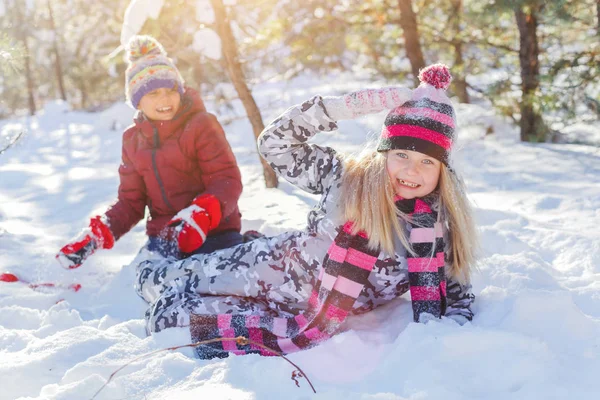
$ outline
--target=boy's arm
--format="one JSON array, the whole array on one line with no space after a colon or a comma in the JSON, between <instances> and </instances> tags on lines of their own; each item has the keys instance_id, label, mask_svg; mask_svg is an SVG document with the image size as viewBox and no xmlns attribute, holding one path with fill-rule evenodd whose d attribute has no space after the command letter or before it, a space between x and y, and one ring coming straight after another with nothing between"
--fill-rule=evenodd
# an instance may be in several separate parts
<instances>
[{"instance_id":1,"label":"boy's arm","mask_svg":"<svg viewBox=\"0 0 600 400\"><path fill-rule=\"evenodd\" d=\"M143 218L145 205L145 186L142 179L132 165L123 148L122 164L119 168L120 182L117 202L109 209L103 217L97 216L91 219L88 227L82 230L78 236L60 249L55 258L64 268L71 269L77 268L83 264L87 258L100 248L109 249L113 247L115 241L128 231Z\"/></svg>"},{"instance_id":2,"label":"boy's arm","mask_svg":"<svg viewBox=\"0 0 600 400\"><path fill-rule=\"evenodd\" d=\"M332 131L337 129L337 122L329 116L321 96L315 97L299 105L291 107L266 127L259 137L258 144L259 152L275 171L279 175L294 185L310 193L321 194L328 183L326 178L330 177L340 162L334 149L306 143L310 138L320 131Z\"/></svg>"},{"instance_id":3,"label":"boy's arm","mask_svg":"<svg viewBox=\"0 0 600 400\"><path fill-rule=\"evenodd\" d=\"M235 157L228 142L223 129L215 116L209 113L204 113L200 122L202 129L196 136L195 151L205 189L200 195L213 195L220 201L222 217L225 218L237 211L237 204L242 191L241 174Z\"/></svg>"},{"instance_id":4,"label":"boy's arm","mask_svg":"<svg viewBox=\"0 0 600 400\"><path fill-rule=\"evenodd\" d=\"M122 162L119 168L120 185L118 191L118 201L110 207L106 213L107 222L116 241L124 234L130 230L143 218L146 204L146 189L144 181L132 164L124 149L122 155Z\"/></svg>"}]
</instances>

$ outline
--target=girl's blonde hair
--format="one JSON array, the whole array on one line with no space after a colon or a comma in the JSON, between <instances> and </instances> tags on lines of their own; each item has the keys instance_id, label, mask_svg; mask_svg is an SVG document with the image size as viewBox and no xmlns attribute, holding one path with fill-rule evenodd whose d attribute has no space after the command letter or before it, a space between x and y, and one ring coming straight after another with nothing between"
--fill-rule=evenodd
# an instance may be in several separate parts
<instances>
[{"instance_id":1,"label":"girl's blonde hair","mask_svg":"<svg viewBox=\"0 0 600 400\"><path fill-rule=\"evenodd\" d=\"M367 232L369 239L369 248L381 248L390 254L394 254L394 235L398 237L403 246L412 254L414 253L404 230L399 220L410 221L409 217L398 210L394 202L394 189L387 171L387 153L383 153L367 148L357 156L343 156L344 170L341 191L343 220L353 222L353 234L363 231ZM475 265L478 240L471 207L466 195L462 180L442 163L438 188L440 195L440 209L442 221L447 224L448 232L447 243L451 257L448 274L463 283L470 279L470 269Z\"/></svg>"},{"instance_id":2,"label":"girl's blonde hair","mask_svg":"<svg viewBox=\"0 0 600 400\"><path fill-rule=\"evenodd\" d=\"M381 248L390 254L394 254L394 233L407 249L411 250L409 242L399 222L398 217L407 218L404 214L400 213L394 203L394 190L387 171L387 156L368 147L357 156L347 156L343 158L344 166L341 193L343 216L344 220L353 222L353 234L363 231L368 234L369 245L372 249Z\"/></svg>"},{"instance_id":3,"label":"girl's blonde hair","mask_svg":"<svg viewBox=\"0 0 600 400\"><path fill-rule=\"evenodd\" d=\"M438 186L440 194L440 209L442 220L447 225L448 233L448 242L445 246L449 246L451 257L448 274L462 283L469 282L471 270L475 268L479 251L479 236L475 224L472 207L466 195L466 189L463 180L443 163Z\"/></svg>"}]
</instances>

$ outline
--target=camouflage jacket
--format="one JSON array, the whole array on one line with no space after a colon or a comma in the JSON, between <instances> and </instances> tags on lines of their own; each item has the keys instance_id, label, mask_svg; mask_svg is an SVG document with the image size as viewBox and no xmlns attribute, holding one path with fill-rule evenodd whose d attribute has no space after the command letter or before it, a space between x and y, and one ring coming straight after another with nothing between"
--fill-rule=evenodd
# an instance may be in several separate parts
<instances>
[{"instance_id":1,"label":"camouflage jacket","mask_svg":"<svg viewBox=\"0 0 600 400\"><path fill-rule=\"evenodd\" d=\"M340 189L343 166L341 159L333 149L307 143L319 131L330 131L337 128L337 123L328 115L322 98L316 97L301 105L290 108L264 130L259 139L260 152L276 171L288 181L308 192L321 195L320 202L309 212L307 229L286 232L276 236L260 238L209 254L197 254L182 260L166 258L143 248L136 260L136 291L150 306L146 314L147 332L157 332L172 327L195 327L191 337L199 340L219 336L228 314L242 321L245 315L256 315L276 317L295 317L306 311L328 251L345 222L339 217ZM395 254L380 253L350 311L353 315L367 312L406 293L410 287L406 250L398 243ZM474 297L470 292L470 285L462 286L448 278L446 284L446 315L462 322L472 318L471 305ZM201 358L223 357L224 351L201 345L196 351ZM215 315L223 324L216 328L213 323L192 323L193 316L211 319ZM235 336L235 330L228 333Z\"/></svg>"}]
</instances>

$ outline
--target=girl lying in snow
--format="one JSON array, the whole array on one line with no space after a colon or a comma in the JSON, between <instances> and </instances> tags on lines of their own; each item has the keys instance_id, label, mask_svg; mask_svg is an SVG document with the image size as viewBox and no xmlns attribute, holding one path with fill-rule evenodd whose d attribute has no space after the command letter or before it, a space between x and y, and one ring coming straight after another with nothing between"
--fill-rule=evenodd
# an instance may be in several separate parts
<instances>
[{"instance_id":1,"label":"girl lying in snow","mask_svg":"<svg viewBox=\"0 0 600 400\"><path fill-rule=\"evenodd\" d=\"M368 312L410 291L415 322L445 316L463 322L472 319L469 271L474 263L475 229L472 222L471 211L460 180L449 165L455 129L454 109L445 93L451 79L448 68L438 64L425 69L420 73L421 84L417 89L391 88L358 91L341 97L316 97L289 109L267 127L259 138L259 151L279 175L308 192L322 195L319 204L309 213L307 229L259 239L210 254L198 254L183 260L162 257L147 251L140 252L141 261L137 266L136 291L151 305L146 315L148 332L157 332L170 327L189 327L192 341L223 337L232 338L241 335L281 352L288 353L312 347L336 334L348 315ZM356 158L344 157L331 148L306 143L316 132L337 130L337 121L393 108L386 118L377 149L366 152ZM260 347L228 341L197 347L199 358L227 357L228 353L273 355Z\"/></svg>"}]
</instances>

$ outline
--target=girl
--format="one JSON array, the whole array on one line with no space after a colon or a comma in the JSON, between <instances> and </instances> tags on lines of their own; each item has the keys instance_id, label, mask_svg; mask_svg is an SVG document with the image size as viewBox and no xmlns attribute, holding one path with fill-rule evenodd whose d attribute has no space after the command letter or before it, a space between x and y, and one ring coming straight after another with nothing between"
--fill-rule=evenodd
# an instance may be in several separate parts
<instances>
[{"instance_id":1,"label":"girl","mask_svg":"<svg viewBox=\"0 0 600 400\"><path fill-rule=\"evenodd\" d=\"M415 90L392 88L359 91L342 97L315 97L301 105L290 108L266 128L259 138L259 151L279 174L293 184L311 193L322 195L319 204L309 213L307 229L264 238L206 255L195 255L180 261L144 253L137 269L137 291L151 305L146 315L148 332L157 332L169 327L189 327L193 342L220 337L231 338L241 335L281 352L288 353L311 347L337 333L348 314L366 313L410 290L415 321L446 316L462 322L472 319L469 269L474 263L475 234L469 206L461 182L449 166L455 126L454 110L444 91L452 80L446 66L434 64L420 73L421 85ZM393 108L387 117L376 152L368 150L357 158L345 157L330 148L306 143L316 132L337 130L337 121ZM228 353L273 355L259 347L226 341L196 348L200 358L226 357Z\"/></svg>"},{"instance_id":2,"label":"girl","mask_svg":"<svg viewBox=\"0 0 600 400\"><path fill-rule=\"evenodd\" d=\"M123 135L122 162L119 168L120 183L117 200L104 215L93 218L89 226L75 239L60 249L56 257L64 268L77 268L99 248L110 249L118 239L136 225L144 217L145 207L149 207L150 215L145 228L150 241L145 245L151 250L180 258L196 253L207 253L241 243L241 216L237 203L242 190L241 175L235 158L221 126L214 115L207 112L199 95L195 90L185 87L181 74L160 44L152 36L133 36L126 47L126 98L132 107L139 110L134 119L134 124L126 129Z\"/></svg>"}]
</instances>

